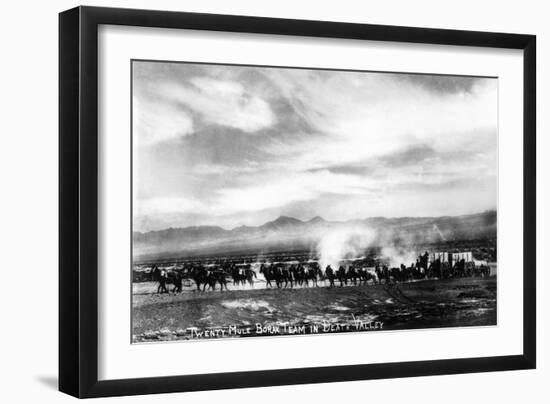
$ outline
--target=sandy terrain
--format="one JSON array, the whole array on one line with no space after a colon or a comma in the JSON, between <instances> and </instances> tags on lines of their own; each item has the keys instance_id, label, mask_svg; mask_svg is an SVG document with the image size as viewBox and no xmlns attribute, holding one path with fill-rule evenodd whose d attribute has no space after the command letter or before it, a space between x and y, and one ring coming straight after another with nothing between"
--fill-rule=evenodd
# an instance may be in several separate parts
<instances>
[{"instance_id":1,"label":"sandy terrain","mask_svg":"<svg viewBox=\"0 0 550 404\"><path fill-rule=\"evenodd\" d=\"M154 282L134 284L133 313L133 338L135 342L167 341L182 339L240 337L337 332L371 331L466 326L496 325L496 277L482 279L466 278L443 280L429 280L391 285L366 285L330 288L325 287L290 289L254 289L207 292L194 292L192 286L179 295L160 295L153 293L156 288Z\"/></svg>"}]
</instances>

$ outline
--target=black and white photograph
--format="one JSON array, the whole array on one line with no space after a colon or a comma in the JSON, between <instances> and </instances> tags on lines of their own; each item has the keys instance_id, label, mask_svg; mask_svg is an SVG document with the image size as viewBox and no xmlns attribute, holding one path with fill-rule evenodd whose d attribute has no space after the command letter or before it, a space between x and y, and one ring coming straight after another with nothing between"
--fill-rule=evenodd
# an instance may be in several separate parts
<instances>
[{"instance_id":1,"label":"black and white photograph","mask_svg":"<svg viewBox=\"0 0 550 404\"><path fill-rule=\"evenodd\" d=\"M550 315L550 271L544 269L550 237L550 135L550 74L550 26L544 2L462 1L454 5L433 0L370 2L216 0L156 1L94 0L90 6L72 1L46 2L5 2L3 6L2 121L2 262L1 403L70 404L76 399L109 399L109 403L333 404L350 400L401 404L547 403L550 374Z\"/></svg>"},{"instance_id":2,"label":"black and white photograph","mask_svg":"<svg viewBox=\"0 0 550 404\"><path fill-rule=\"evenodd\" d=\"M172 61L132 60L132 342L139 342L277 336L497 325L497 200L498 78L193 63Z\"/></svg>"}]
</instances>

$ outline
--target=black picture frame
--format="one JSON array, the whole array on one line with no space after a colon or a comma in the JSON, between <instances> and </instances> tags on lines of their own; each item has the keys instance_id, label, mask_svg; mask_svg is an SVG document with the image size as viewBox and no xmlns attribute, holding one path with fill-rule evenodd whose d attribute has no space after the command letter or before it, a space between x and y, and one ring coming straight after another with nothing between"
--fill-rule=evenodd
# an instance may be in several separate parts
<instances>
[{"instance_id":1,"label":"black picture frame","mask_svg":"<svg viewBox=\"0 0 550 404\"><path fill-rule=\"evenodd\" d=\"M271 18L109 8L78 7L59 14L59 387L61 391L80 398L283 385L495 371L536 368L536 73L536 37L532 35L463 31ZM521 355L423 361L257 371L98 381L98 92L98 28L100 24L201 30L382 41L518 49L523 51L524 68L523 87L523 182L523 232L523 351Z\"/></svg>"}]
</instances>

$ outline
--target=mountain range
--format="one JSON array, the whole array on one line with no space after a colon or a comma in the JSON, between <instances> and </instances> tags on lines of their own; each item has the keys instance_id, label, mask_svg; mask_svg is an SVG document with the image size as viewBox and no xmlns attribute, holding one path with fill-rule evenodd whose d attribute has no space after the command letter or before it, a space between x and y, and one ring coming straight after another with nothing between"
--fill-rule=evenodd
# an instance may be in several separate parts
<instances>
[{"instance_id":1,"label":"mountain range","mask_svg":"<svg viewBox=\"0 0 550 404\"><path fill-rule=\"evenodd\" d=\"M240 226L230 230L217 226L196 226L180 228L171 228L155 231L133 233L133 247L134 257L161 254L187 254L257 250L284 248L312 248L327 235L336 234L344 236L365 233L374 234L371 244L380 246L389 245L419 244L445 241L496 238L497 214L495 210L480 213L457 216L425 217L400 217L396 218L376 217L344 221L328 221L318 216L306 221L287 216L281 216L274 220L258 226Z\"/></svg>"}]
</instances>

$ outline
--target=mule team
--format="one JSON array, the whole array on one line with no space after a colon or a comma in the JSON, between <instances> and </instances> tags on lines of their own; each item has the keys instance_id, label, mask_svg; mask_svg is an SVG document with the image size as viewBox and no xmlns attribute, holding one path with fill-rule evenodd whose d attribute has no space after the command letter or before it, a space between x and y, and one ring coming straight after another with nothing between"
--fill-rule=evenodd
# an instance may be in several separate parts
<instances>
[{"instance_id":1,"label":"mule team","mask_svg":"<svg viewBox=\"0 0 550 404\"><path fill-rule=\"evenodd\" d=\"M439 259L429 262L429 255L427 251L418 257L416 261L409 266L402 264L398 267L390 268L386 265L376 265L372 267L359 267L351 264L346 267L341 265L335 270L329 264L323 271L317 262L302 264L288 264L282 263L268 264L262 263L258 272L263 275L267 287L287 288L296 286L303 287L318 286L320 282L331 287L339 286L365 284L370 281L377 284L436 278L441 279L463 277L482 277L489 276L490 272L487 261L467 262L463 259L452 265ZM250 265L240 266L233 264L226 263L215 267L206 267L202 265L196 265L178 270L167 271L154 264L150 272L151 279L158 282L157 293L169 293L167 285L173 285L172 293L182 292L184 280L193 280L197 291L215 290L218 283L221 291L228 290L228 279L235 286L248 284L254 288L254 279L258 276Z\"/></svg>"}]
</instances>

